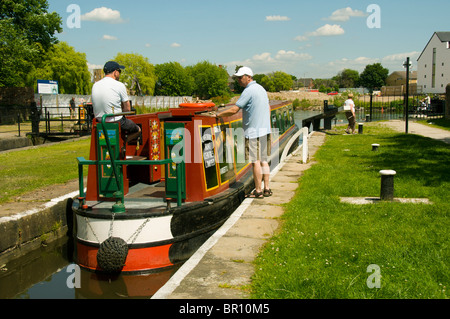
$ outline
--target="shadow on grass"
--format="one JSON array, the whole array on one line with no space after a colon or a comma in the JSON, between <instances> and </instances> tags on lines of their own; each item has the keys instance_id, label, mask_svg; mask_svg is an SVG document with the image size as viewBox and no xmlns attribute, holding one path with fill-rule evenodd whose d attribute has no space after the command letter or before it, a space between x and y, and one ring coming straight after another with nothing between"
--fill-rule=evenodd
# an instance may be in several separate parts
<instances>
[{"instance_id":1,"label":"shadow on grass","mask_svg":"<svg viewBox=\"0 0 450 319\"><path fill-rule=\"evenodd\" d=\"M450 181L450 146L442 142L421 136L412 134L398 134L391 137L382 137L380 140L381 150L376 156L372 157L373 165L377 167L382 167L388 169L394 169L399 177L412 178L421 182L422 185L435 187L440 185L444 182Z\"/></svg>"}]
</instances>

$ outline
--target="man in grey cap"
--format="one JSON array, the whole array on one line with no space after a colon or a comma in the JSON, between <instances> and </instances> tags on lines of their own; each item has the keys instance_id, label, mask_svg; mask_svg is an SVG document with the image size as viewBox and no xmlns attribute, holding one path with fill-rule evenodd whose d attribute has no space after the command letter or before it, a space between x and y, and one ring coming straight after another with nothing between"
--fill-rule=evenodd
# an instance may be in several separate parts
<instances>
[{"instance_id":1,"label":"man in grey cap","mask_svg":"<svg viewBox=\"0 0 450 319\"><path fill-rule=\"evenodd\" d=\"M269 187L270 167L268 163L271 150L271 133L270 110L269 100L266 90L260 85L253 80L253 71L248 67L242 67L232 76L237 78L240 86L245 88L235 105L221 112L217 113L216 117L230 116L242 109L243 113L242 119L245 138L246 138L246 151L249 155L249 158L252 163L255 188L251 196L255 198L264 198L272 195L272 191ZM262 179L264 182L264 190L262 187Z\"/></svg>"},{"instance_id":2,"label":"man in grey cap","mask_svg":"<svg viewBox=\"0 0 450 319\"><path fill-rule=\"evenodd\" d=\"M114 61L108 61L104 66L103 70L105 74L104 78L94 84L92 88L92 99L94 115L98 121L101 121L103 115L125 112L129 112L131 108L125 85L121 82L119 82L120 74L125 67ZM128 136L127 141L131 141L139 135L141 129L137 124L121 115L120 116L110 117L106 119L106 122L119 122L122 130L128 131Z\"/></svg>"}]
</instances>

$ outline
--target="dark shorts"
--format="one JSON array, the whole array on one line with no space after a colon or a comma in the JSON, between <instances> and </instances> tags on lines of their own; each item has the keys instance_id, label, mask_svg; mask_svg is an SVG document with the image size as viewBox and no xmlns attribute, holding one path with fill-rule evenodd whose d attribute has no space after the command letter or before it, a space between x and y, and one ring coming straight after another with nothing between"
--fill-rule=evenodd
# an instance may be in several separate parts
<instances>
[{"instance_id":1,"label":"dark shorts","mask_svg":"<svg viewBox=\"0 0 450 319\"><path fill-rule=\"evenodd\" d=\"M128 119L124 117L122 117L119 121L120 125L122 130L128 131L130 133L134 133L139 131L139 126L131 120Z\"/></svg>"},{"instance_id":2,"label":"dark shorts","mask_svg":"<svg viewBox=\"0 0 450 319\"><path fill-rule=\"evenodd\" d=\"M271 136L270 134L263 136L254 139L250 139L246 138L245 141L246 149L246 159L250 160L250 162L255 162L259 160L263 162L268 162L271 154Z\"/></svg>"},{"instance_id":3,"label":"dark shorts","mask_svg":"<svg viewBox=\"0 0 450 319\"><path fill-rule=\"evenodd\" d=\"M118 122L122 130L126 131L129 133L134 133L139 131L139 126L131 120L128 119L124 117L122 117ZM96 118L97 122L101 123L102 118Z\"/></svg>"}]
</instances>

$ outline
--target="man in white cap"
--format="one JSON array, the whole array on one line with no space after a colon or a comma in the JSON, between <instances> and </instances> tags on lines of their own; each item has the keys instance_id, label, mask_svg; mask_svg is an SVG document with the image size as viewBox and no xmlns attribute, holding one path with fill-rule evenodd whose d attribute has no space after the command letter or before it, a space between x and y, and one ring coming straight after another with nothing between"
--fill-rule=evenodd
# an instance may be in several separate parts
<instances>
[{"instance_id":1,"label":"man in white cap","mask_svg":"<svg viewBox=\"0 0 450 319\"><path fill-rule=\"evenodd\" d=\"M251 196L255 198L262 198L273 195L269 187L270 167L268 163L271 149L271 141L270 136L271 132L270 113L269 99L266 90L260 85L253 80L253 73L251 69L247 67L242 67L232 76L237 78L239 85L245 88L235 105L221 112L217 113L217 117L231 116L242 109L243 113L243 127L246 140L246 152L248 152L250 161L252 162L255 188ZM262 179L264 182L264 190L262 187Z\"/></svg>"},{"instance_id":2,"label":"man in white cap","mask_svg":"<svg viewBox=\"0 0 450 319\"><path fill-rule=\"evenodd\" d=\"M97 121L101 121L103 115L125 112L129 112L131 108L125 85L121 82L119 80L121 72L125 67L114 61L109 61L105 63L104 68L105 77L93 85L92 90L92 99L94 115ZM129 133L127 141L131 141L139 135L140 131L140 127L132 121L122 116L108 117L105 122L119 122L121 129L126 131Z\"/></svg>"}]
</instances>

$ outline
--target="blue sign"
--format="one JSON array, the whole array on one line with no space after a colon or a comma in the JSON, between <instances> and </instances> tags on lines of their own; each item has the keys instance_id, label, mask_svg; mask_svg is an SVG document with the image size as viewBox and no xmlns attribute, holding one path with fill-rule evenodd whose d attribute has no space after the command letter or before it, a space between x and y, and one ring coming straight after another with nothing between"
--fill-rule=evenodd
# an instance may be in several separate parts
<instances>
[{"instance_id":1,"label":"blue sign","mask_svg":"<svg viewBox=\"0 0 450 319\"><path fill-rule=\"evenodd\" d=\"M37 80L38 93L41 94L58 94L58 81L48 80Z\"/></svg>"}]
</instances>

